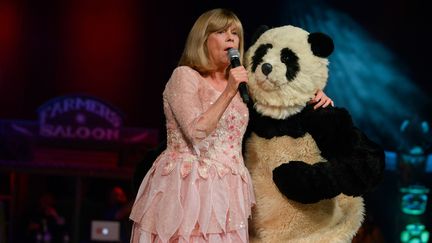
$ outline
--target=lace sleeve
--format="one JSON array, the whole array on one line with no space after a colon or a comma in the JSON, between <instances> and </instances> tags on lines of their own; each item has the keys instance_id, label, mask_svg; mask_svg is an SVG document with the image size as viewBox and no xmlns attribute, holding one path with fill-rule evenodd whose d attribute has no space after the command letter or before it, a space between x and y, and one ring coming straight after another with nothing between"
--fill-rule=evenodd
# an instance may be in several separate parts
<instances>
[{"instance_id":1,"label":"lace sleeve","mask_svg":"<svg viewBox=\"0 0 432 243\"><path fill-rule=\"evenodd\" d=\"M187 67L177 67L174 71L168 83L164 92L164 96L173 114L183 133L186 137L194 146L202 140L208 135L205 128L205 124L198 124L201 118L203 113L201 101L198 92L198 84L200 81L197 76L193 73L194 71Z\"/></svg>"}]
</instances>

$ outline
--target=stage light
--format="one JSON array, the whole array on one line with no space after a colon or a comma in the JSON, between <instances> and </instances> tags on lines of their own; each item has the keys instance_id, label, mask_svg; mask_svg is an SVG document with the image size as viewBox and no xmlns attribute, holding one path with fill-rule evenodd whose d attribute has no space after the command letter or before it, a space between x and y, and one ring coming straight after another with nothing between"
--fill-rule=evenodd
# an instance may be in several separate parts
<instances>
[{"instance_id":1,"label":"stage light","mask_svg":"<svg viewBox=\"0 0 432 243\"><path fill-rule=\"evenodd\" d=\"M400 122L408 117L428 115L421 110L427 110L426 104L430 104L430 96L423 90L419 88L409 74L409 70L402 68L408 66L400 55L374 36L354 18L347 13L329 5L324 1L302 0L304 1L284 1L280 17L282 22L301 27L311 32L322 32L331 36L335 44L335 50L329 58L330 63L329 78L325 91L334 101L337 106L343 106L349 110L355 123L374 141L394 149L407 138L400 132ZM428 124L422 122L421 127L425 132L429 131ZM410 97L408 101L405 97Z\"/></svg>"},{"instance_id":2,"label":"stage light","mask_svg":"<svg viewBox=\"0 0 432 243\"><path fill-rule=\"evenodd\" d=\"M424 213L426 209L427 205L428 196L429 190L427 187L420 185L410 185L412 186L404 187L400 188L400 192L402 193L401 208L402 212L409 215L420 215Z\"/></svg>"},{"instance_id":3,"label":"stage light","mask_svg":"<svg viewBox=\"0 0 432 243\"><path fill-rule=\"evenodd\" d=\"M406 225L405 230L401 232L400 239L402 243L424 243L428 242L429 238L429 232L426 230L424 225L419 223L413 223L415 224L410 224Z\"/></svg>"},{"instance_id":4,"label":"stage light","mask_svg":"<svg viewBox=\"0 0 432 243\"><path fill-rule=\"evenodd\" d=\"M403 153L401 154L402 160L402 162L409 164L413 166L424 166L424 162L426 161L426 156L422 147L418 146L414 146L409 149L408 153Z\"/></svg>"}]
</instances>

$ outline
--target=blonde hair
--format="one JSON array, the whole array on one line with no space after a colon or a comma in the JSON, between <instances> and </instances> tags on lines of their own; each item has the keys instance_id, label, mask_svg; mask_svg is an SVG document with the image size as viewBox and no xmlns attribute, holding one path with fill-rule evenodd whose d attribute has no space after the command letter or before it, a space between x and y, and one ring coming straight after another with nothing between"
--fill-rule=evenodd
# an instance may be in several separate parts
<instances>
[{"instance_id":1,"label":"blonde hair","mask_svg":"<svg viewBox=\"0 0 432 243\"><path fill-rule=\"evenodd\" d=\"M188 35L183 53L179 62L179 66L185 65L193 68L202 74L206 74L213 71L214 67L210 65L207 47L207 39L210 34L216 32L226 29L233 24L239 37L239 51L242 57L244 49L243 28L241 23L237 16L232 11L224 9L213 9L202 14L196 21Z\"/></svg>"}]
</instances>

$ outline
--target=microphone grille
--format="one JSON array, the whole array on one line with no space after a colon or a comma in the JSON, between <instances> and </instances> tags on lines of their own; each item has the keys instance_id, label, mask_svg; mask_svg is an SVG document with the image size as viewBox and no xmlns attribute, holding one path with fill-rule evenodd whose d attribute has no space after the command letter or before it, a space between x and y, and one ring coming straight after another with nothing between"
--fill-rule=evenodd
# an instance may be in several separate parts
<instances>
[{"instance_id":1,"label":"microphone grille","mask_svg":"<svg viewBox=\"0 0 432 243\"><path fill-rule=\"evenodd\" d=\"M238 50L234 48L230 48L229 50L228 48L228 56L230 59L235 58L240 58L240 54Z\"/></svg>"}]
</instances>

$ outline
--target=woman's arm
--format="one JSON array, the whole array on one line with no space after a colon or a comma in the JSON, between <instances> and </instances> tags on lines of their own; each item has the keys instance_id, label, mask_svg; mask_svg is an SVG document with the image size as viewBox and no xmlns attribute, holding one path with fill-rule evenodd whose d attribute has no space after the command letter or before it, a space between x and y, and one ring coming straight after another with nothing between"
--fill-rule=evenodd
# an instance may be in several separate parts
<instances>
[{"instance_id":1,"label":"woman's arm","mask_svg":"<svg viewBox=\"0 0 432 243\"><path fill-rule=\"evenodd\" d=\"M187 138L195 145L205 138L214 131L221 117L233 98L237 92L237 88L239 83L247 79L247 73L244 67L238 67L230 70L228 82L225 89L214 103L206 110L202 110L202 106L200 98L198 95L198 82L202 82L196 75L192 69L185 67L179 67L174 72L170 80L167 85L164 95L177 121Z\"/></svg>"},{"instance_id":2,"label":"woman's arm","mask_svg":"<svg viewBox=\"0 0 432 243\"><path fill-rule=\"evenodd\" d=\"M230 70L229 75L228 82L224 90L213 105L210 106L208 110L203 113L197 123L197 129L202 135L202 139L209 135L212 131L216 129L218 122L233 98L237 94L238 90L238 85L242 82L247 81L247 72L243 66L239 66Z\"/></svg>"}]
</instances>

